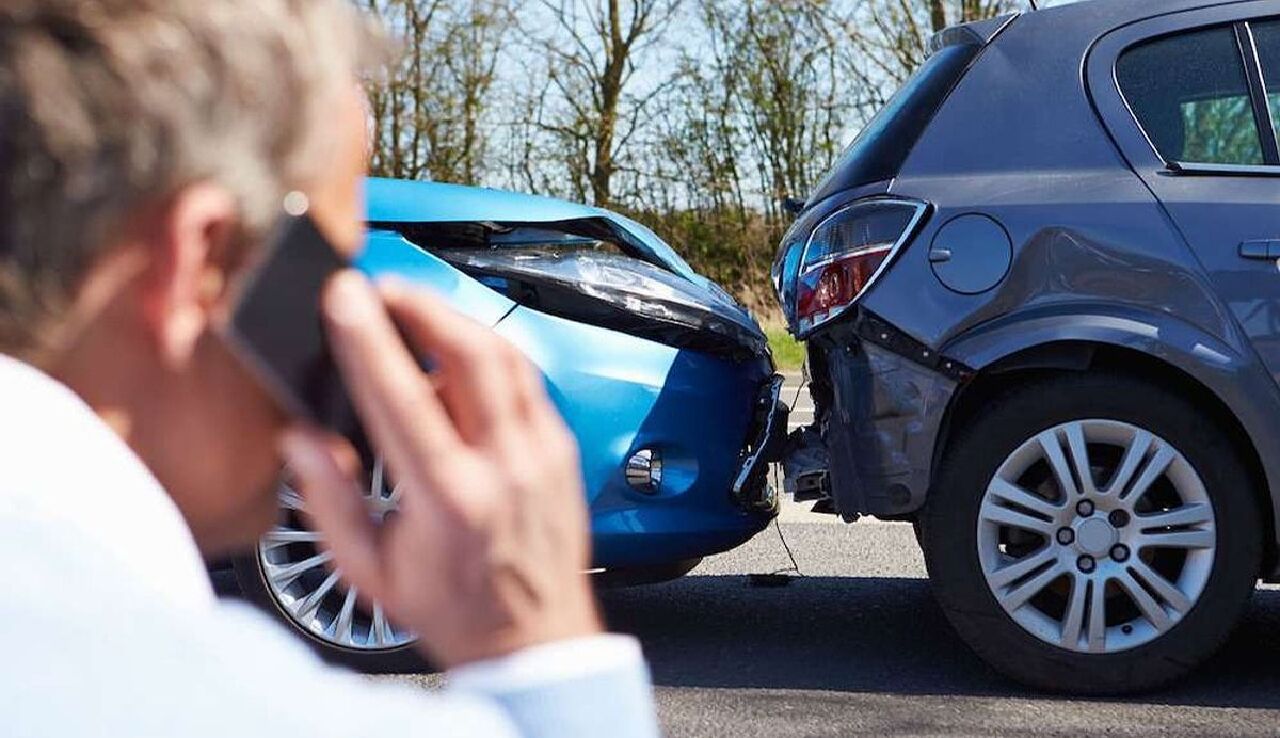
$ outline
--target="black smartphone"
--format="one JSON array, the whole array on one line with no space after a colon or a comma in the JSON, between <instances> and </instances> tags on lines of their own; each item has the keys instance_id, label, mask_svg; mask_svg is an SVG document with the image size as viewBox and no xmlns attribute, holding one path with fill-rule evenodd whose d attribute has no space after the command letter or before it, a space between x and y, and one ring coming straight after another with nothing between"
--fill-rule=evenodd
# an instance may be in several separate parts
<instances>
[{"instance_id":1,"label":"black smartphone","mask_svg":"<svg viewBox=\"0 0 1280 738\"><path fill-rule=\"evenodd\" d=\"M359 422L330 350L321 317L320 301L323 288L333 273L351 266L326 239L309 215L283 215L269 240L266 253L242 283L226 334L231 346L275 399L293 416L307 419L355 440L359 432Z\"/></svg>"}]
</instances>

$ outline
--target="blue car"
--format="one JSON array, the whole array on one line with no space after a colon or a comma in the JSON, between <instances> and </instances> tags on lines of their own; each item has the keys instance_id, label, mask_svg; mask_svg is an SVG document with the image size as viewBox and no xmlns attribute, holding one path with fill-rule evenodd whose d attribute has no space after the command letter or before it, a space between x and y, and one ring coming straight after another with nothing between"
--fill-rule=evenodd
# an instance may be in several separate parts
<instances>
[{"instance_id":1,"label":"blue car","mask_svg":"<svg viewBox=\"0 0 1280 738\"><path fill-rule=\"evenodd\" d=\"M750 314L722 289L697 273L649 229L615 213L553 199L444 184L373 179L368 182L368 243L356 266L372 276L393 275L431 288L467 314L511 340L543 371L550 394L579 442L593 530L594 563L602 577L631 582L658 581L683 575L702 557L736 547L764 528L776 513L776 499L765 475L786 430L785 408L764 334ZM325 656L370 671L412 668L414 635L388 621L376 603L366 611L332 568L319 534L304 526L302 500L282 483L280 525L262 540L255 554L234 562L241 590L308 638ZM394 509L399 495L376 460L369 472L367 498L374 515Z\"/></svg>"}]
</instances>

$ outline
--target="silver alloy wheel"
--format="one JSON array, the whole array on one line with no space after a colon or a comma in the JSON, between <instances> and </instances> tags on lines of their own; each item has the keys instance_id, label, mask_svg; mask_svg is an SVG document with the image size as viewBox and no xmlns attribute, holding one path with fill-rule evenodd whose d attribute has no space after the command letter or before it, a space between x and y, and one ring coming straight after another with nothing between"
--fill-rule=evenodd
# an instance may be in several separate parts
<instances>
[{"instance_id":1,"label":"silver alloy wheel","mask_svg":"<svg viewBox=\"0 0 1280 738\"><path fill-rule=\"evenodd\" d=\"M358 589L345 585L339 569L331 569L332 553L322 548L323 536L305 526L303 518L304 501L285 481L279 487L280 523L259 542L258 558L264 580L281 610L298 626L325 644L348 650L371 652L397 649L415 641L417 636L390 623L379 604L374 603L371 612L367 612L357 603ZM386 481L383 464L379 460L374 466L364 496L372 518L379 523L398 508L400 492Z\"/></svg>"},{"instance_id":2,"label":"silver alloy wheel","mask_svg":"<svg viewBox=\"0 0 1280 738\"><path fill-rule=\"evenodd\" d=\"M978 519L977 542L981 569L996 600L1019 625L1045 642L1076 652L1091 654L1117 653L1150 642L1173 628L1194 607L1212 572L1217 537L1213 507L1200 476L1178 450L1163 439L1130 423L1090 418L1061 424L1029 439L1009 455L996 472L983 497Z\"/></svg>"}]
</instances>

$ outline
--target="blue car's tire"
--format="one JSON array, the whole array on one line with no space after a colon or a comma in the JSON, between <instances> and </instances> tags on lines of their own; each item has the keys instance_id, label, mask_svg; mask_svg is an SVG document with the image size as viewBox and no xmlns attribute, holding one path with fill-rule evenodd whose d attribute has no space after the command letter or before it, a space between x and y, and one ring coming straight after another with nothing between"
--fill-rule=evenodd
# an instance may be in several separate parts
<instances>
[{"instance_id":1,"label":"blue car's tire","mask_svg":"<svg viewBox=\"0 0 1280 738\"><path fill-rule=\"evenodd\" d=\"M323 544L323 535L310 528L304 512L306 502L290 486L287 479L280 482L278 496L280 503L277 525L265 535L253 551L232 561L237 580L244 597L269 613L309 643L326 660L369 673L419 672L428 669L415 650L416 636L390 622L376 603L367 609L355 591L333 569L332 555ZM399 491L384 477L382 464L374 461L363 495L370 514L379 520L395 511L399 503Z\"/></svg>"},{"instance_id":2,"label":"blue car's tire","mask_svg":"<svg viewBox=\"0 0 1280 738\"><path fill-rule=\"evenodd\" d=\"M415 650L412 644L387 649L343 648L307 630L291 617L265 582L261 563L255 554L235 558L233 566L241 593L246 600L260 608L302 639L327 662L368 674L397 674L430 672L435 670Z\"/></svg>"}]
</instances>

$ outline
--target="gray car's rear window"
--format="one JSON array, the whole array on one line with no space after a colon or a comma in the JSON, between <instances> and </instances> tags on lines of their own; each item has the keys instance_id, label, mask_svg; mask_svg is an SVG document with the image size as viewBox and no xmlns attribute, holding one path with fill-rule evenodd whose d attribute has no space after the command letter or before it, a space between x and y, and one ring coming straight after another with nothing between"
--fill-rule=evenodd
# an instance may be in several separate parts
<instances>
[{"instance_id":1,"label":"gray car's rear window","mask_svg":"<svg viewBox=\"0 0 1280 738\"><path fill-rule=\"evenodd\" d=\"M826 176L817 186L809 201L817 202L839 192L896 176L906 158L951 90L963 76L969 65L984 47L978 44L955 44L941 49L934 53L861 131Z\"/></svg>"}]
</instances>

